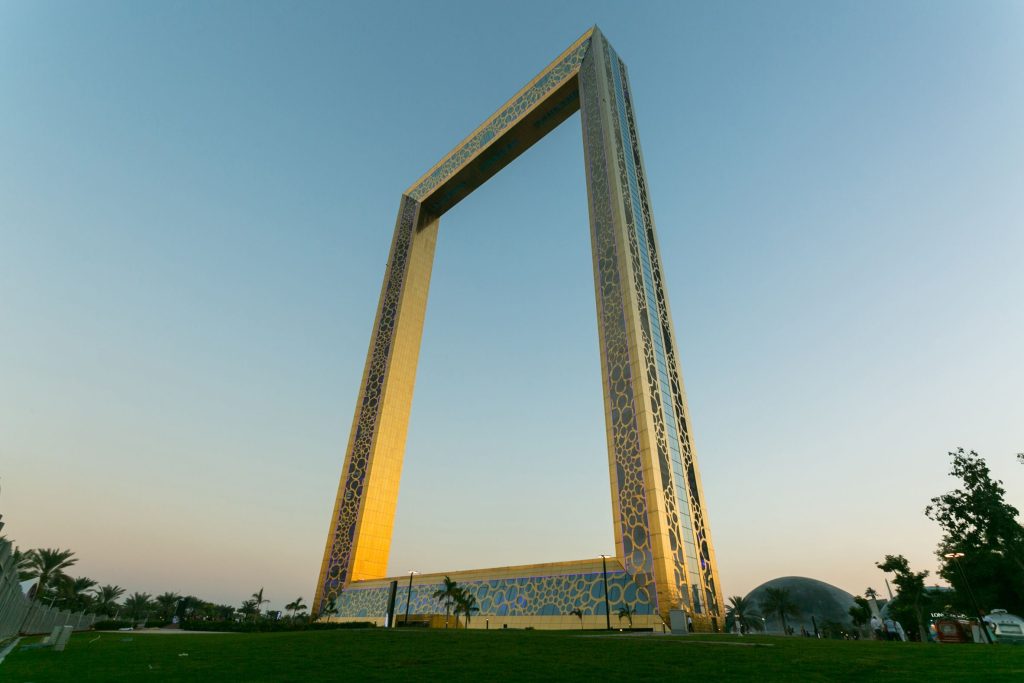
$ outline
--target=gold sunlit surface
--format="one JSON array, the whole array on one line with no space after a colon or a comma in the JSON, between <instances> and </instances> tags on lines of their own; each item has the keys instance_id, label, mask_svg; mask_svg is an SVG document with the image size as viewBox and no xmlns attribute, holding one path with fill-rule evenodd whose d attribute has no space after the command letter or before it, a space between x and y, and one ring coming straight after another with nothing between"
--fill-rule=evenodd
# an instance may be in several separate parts
<instances>
[{"instance_id":1,"label":"gold sunlit surface","mask_svg":"<svg viewBox=\"0 0 1024 683\"><path fill-rule=\"evenodd\" d=\"M600 594L610 572L617 603L638 609L633 625L649 626L667 621L670 610L684 610L699 630L719 630L722 625L722 600L666 293L625 66L596 26L573 44L403 195L316 591L314 614L329 602L341 608L337 618L383 621L382 595L391 588L386 571L431 272L440 216L576 111L581 111L587 176L616 554L607 573L599 559L447 573L479 597L482 610L471 625L484 628L493 616L509 626L557 627L604 624L607 600ZM445 574L418 575L406 599L418 615L434 607L425 597ZM585 612L581 621L570 614L571 605ZM395 577L404 586L409 577Z\"/></svg>"}]
</instances>

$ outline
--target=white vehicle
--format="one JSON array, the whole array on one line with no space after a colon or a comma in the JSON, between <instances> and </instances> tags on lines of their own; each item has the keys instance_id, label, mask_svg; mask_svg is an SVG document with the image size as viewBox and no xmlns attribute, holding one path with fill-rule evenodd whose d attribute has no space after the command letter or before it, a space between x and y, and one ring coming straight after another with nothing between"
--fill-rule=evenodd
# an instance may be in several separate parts
<instances>
[{"instance_id":1,"label":"white vehicle","mask_svg":"<svg viewBox=\"0 0 1024 683\"><path fill-rule=\"evenodd\" d=\"M984 617L985 622L994 627L997 642L1024 644L1024 619L1008 613L1002 609L993 609L988 616Z\"/></svg>"}]
</instances>

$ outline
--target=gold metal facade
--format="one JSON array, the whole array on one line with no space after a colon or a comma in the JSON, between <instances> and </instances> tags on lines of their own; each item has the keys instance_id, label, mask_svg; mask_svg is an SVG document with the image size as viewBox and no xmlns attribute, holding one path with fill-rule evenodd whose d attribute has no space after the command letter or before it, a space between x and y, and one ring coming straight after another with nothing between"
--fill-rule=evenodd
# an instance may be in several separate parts
<instances>
[{"instance_id":1,"label":"gold metal facade","mask_svg":"<svg viewBox=\"0 0 1024 683\"><path fill-rule=\"evenodd\" d=\"M463 142L403 194L318 583L313 613L325 599L338 599L344 589L361 590L385 576L439 217L577 110L581 111L586 168L617 562L636 589L636 599L663 617L675 607L689 611L698 627L717 628L724 613L670 314L625 65L596 27L587 32Z\"/></svg>"},{"instance_id":2,"label":"gold metal facade","mask_svg":"<svg viewBox=\"0 0 1024 683\"><path fill-rule=\"evenodd\" d=\"M633 610L632 621L634 626L662 629L662 619L652 606L638 597L639 588L615 558L609 558L606 566L599 557L586 560L415 575L410 585L408 576L356 582L341 594L336 606L339 621L370 621L384 626L390 582L398 579L399 587L396 597L396 615L404 615L408 606L411 621L438 623L439 604L433 593L442 587L445 575L457 582L463 591L474 596L480 611L469 626L476 628L526 627L554 629L579 628L604 628L606 624L603 584L606 577L609 585L608 598L611 609L611 623L617 627L627 625L617 617L618 608L629 604ZM574 609L580 609L580 616L573 615Z\"/></svg>"}]
</instances>

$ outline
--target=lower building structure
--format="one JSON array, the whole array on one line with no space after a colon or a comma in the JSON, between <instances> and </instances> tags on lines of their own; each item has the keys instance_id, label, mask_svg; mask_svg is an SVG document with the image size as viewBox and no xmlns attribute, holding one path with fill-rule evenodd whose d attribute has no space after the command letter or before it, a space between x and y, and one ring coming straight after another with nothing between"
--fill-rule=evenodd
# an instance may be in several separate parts
<instances>
[{"instance_id":1,"label":"lower building structure","mask_svg":"<svg viewBox=\"0 0 1024 683\"><path fill-rule=\"evenodd\" d=\"M392 582L398 582L393 619L400 625L406 622L407 609L409 625L462 628L605 629L610 624L613 629L641 628L661 631L667 627L644 590L616 559L610 557L605 564L598 559L413 575L411 585L408 576L352 582L335 600L337 615L327 615L326 620L371 622L379 626L389 626L387 613ZM455 581L460 589L474 596L479 612L474 612L468 622L463 615L446 615L445 605L435 594L443 588L445 577ZM632 618L618 616L623 607L629 609ZM579 609L581 617L572 613Z\"/></svg>"}]
</instances>

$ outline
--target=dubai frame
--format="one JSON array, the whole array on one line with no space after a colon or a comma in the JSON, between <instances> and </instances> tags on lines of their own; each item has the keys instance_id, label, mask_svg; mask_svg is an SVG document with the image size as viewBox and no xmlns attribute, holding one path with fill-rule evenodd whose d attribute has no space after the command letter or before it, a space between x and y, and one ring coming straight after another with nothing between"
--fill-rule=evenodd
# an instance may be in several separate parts
<instances>
[{"instance_id":1,"label":"dubai frame","mask_svg":"<svg viewBox=\"0 0 1024 683\"><path fill-rule=\"evenodd\" d=\"M393 621L396 614L427 620L444 610L431 595L446 574L386 578L386 572L439 217L579 109L582 122L605 411L616 557L547 564L445 573L476 597L480 610L472 626L559 628L577 625L574 608L584 613L581 622L604 628L606 615L627 605L635 611L634 623L660 626L672 610L685 610L697 630L719 630L723 608L716 564L691 434L689 417L642 160L626 68L600 30L594 26L403 194L313 604L313 614L332 613L345 620Z\"/></svg>"}]
</instances>

